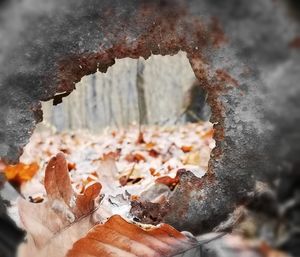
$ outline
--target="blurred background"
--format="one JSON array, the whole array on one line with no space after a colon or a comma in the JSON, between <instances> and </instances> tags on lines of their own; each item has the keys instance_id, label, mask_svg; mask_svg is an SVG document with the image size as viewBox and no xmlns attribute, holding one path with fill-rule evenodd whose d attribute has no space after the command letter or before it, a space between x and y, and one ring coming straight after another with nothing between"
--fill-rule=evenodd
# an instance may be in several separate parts
<instances>
[{"instance_id":1,"label":"blurred background","mask_svg":"<svg viewBox=\"0 0 300 257\"><path fill-rule=\"evenodd\" d=\"M194 73L184 52L180 52L173 56L166 56L154 55L145 61L143 58L136 59L126 58L119 60L104 73L98 72L92 75L86 76L76 85L76 90L71 93L68 97L64 98L62 103L54 106L52 101L42 103L44 115L44 121L38 126L41 129L51 125L56 131L72 130L88 130L94 133L101 132L105 127L116 128L125 127L132 124L167 125L182 124L186 122L208 121L210 116L210 108L206 102L206 93L200 85L196 78Z\"/></svg>"}]
</instances>

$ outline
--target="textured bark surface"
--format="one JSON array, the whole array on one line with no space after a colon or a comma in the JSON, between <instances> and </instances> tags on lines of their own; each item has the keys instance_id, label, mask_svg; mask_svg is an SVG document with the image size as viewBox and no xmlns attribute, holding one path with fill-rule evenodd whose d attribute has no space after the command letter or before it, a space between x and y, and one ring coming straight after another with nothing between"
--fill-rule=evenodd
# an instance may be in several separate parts
<instances>
[{"instance_id":1,"label":"textured bark surface","mask_svg":"<svg viewBox=\"0 0 300 257\"><path fill-rule=\"evenodd\" d=\"M270 175L275 179L283 164L289 168L298 157L300 150L299 129L294 125L300 122L300 112L298 79L300 70L299 49L295 48L296 44L290 44L300 32L299 24L296 18L292 17L283 1L264 0L248 1L233 0L229 1L179 1L149 1L43 0L25 0L14 2L0 12L4 21L1 26L0 84L1 95L0 110L0 156L11 162L16 162L37 123L42 119L40 100L59 99L59 94L66 95L74 89L74 85L84 76L98 71L105 72L114 62L115 58L148 58L151 54L172 55L180 50L185 51L195 73L201 84L208 92L208 101L212 110L212 122L215 123L217 147L213 152L208 175L194 184L194 179L182 174L182 187L178 187L178 196L171 205L175 208L164 219L179 229L194 227L199 231L210 230L227 216L237 205L245 200L253 189L256 180L262 179Z\"/></svg>"}]
</instances>

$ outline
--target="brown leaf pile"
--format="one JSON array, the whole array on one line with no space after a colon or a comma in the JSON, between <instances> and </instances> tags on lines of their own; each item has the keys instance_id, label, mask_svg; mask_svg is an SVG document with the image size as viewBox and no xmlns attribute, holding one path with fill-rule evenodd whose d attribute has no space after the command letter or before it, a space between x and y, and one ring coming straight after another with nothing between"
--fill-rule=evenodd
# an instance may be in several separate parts
<instances>
[{"instance_id":1,"label":"brown leaf pile","mask_svg":"<svg viewBox=\"0 0 300 257\"><path fill-rule=\"evenodd\" d=\"M107 194L110 187L102 183L103 177L109 177L102 171L107 169L103 168L103 161L110 159L115 162L114 176L109 180L114 180L118 182L117 186L123 186L125 190L132 194L137 194L137 187L144 189L151 185L157 178L168 176L174 179L178 169L187 169L198 174L203 176L207 167L211 150L215 145L212 137L213 131L212 124L206 123L180 125L167 127L155 126L144 126L141 130L134 126L129 127L125 129L113 130L107 130L103 134L93 135L82 132L48 133L35 133L32 137L30 142L26 147L24 153L21 158L21 162L28 163L37 162L41 168L39 174L41 178L42 165L47 162L49 158L59 152L65 153L68 162L72 184L77 191L81 192L87 181L96 181L99 179L103 187L102 192ZM22 193L28 197L27 191L23 189ZM95 172L99 178L95 178Z\"/></svg>"},{"instance_id":2,"label":"brown leaf pile","mask_svg":"<svg viewBox=\"0 0 300 257\"><path fill-rule=\"evenodd\" d=\"M20 249L18 257L107 257L167 257L171 256L182 257L201 256L201 241L197 241L193 236L181 233L169 225L160 223L166 212L178 213L190 199L177 196L183 192L192 192L202 185L203 170L200 166L206 167L213 143L212 139L213 129L189 126L177 133L173 130L159 130L150 129L145 133L139 133L137 138L135 133L112 133L110 137L98 137L90 140L68 135L52 137L48 143L43 143L39 164L47 163L44 174L42 169L31 182L37 189L28 191L28 187L21 187L21 191L30 201L20 199L18 205L20 217L23 227L27 232L27 241ZM252 245L242 240L237 240L233 237L226 237L213 246L217 257L239 257L249 253L256 257L284 256L261 244ZM68 163L64 154L60 153L50 159L48 163L46 157L53 152L58 152L56 145L67 155ZM134 218L142 222L159 225L152 226L129 222ZM28 171L34 171L33 166L19 166ZM9 174L22 174L12 169ZM100 197L100 191L106 195ZM33 176L35 172L27 172ZM181 182L184 174L185 181Z\"/></svg>"},{"instance_id":3,"label":"brown leaf pile","mask_svg":"<svg viewBox=\"0 0 300 257\"><path fill-rule=\"evenodd\" d=\"M19 256L23 257L32 256L57 256L63 256L68 252L67 256L120 256L124 257L145 256L151 257L170 256L193 249L197 244L197 240L188 238L167 224L162 224L157 227L141 227L136 224L132 224L124 220L121 216L117 215L112 216L104 224L96 225L91 218L96 206L95 201L100 193L101 187L100 183L95 183L89 186L87 186L83 194L78 194L73 190L69 174L67 162L63 154L59 153L50 160L46 168L45 175L44 184L47 194L46 200L41 203L31 203L22 199L19 202L19 207L20 217L24 227L28 233L27 243L22 246L19 252ZM108 159L108 163L103 164L112 167Z\"/></svg>"}]
</instances>

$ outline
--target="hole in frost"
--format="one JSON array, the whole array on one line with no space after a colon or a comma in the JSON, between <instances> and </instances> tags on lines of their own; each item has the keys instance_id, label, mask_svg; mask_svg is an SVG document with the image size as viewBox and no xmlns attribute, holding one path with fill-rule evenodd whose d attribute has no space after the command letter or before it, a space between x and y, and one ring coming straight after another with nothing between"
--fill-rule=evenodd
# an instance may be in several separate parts
<instances>
[{"instance_id":1,"label":"hole in frost","mask_svg":"<svg viewBox=\"0 0 300 257\"><path fill-rule=\"evenodd\" d=\"M44 120L35 131L21 158L19 166L6 167L7 177L20 187L20 191L29 201L39 203L46 197L44 185L45 168L50 158L60 152L64 153L67 160L72 186L77 193L83 193L90 183L97 181L102 185L101 193L105 194L101 207L106 209L106 216L102 214L102 219L117 213L127 217L130 211L132 201L143 201L152 204L159 204L173 192L179 182L177 171L181 169L191 172L198 177L202 177L206 172L211 151L215 145L212 125L209 121L210 109L206 102L206 94L197 80L184 53L180 53L174 56L153 56L147 60L141 59L136 60L127 58L118 61L104 74L99 72L85 77L76 86L76 90L66 97L61 104L53 106L52 101L43 103ZM156 216L153 221L159 220Z\"/></svg>"}]
</instances>

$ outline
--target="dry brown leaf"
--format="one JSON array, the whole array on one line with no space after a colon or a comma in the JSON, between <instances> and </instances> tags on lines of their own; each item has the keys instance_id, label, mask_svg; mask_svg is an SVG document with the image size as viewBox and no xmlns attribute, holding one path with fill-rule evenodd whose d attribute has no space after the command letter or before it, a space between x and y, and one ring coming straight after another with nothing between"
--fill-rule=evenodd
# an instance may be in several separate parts
<instances>
[{"instance_id":1,"label":"dry brown leaf","mask_svg":"<svg viewBox=\"0 0 300 257\"><path fill-rule=\"evenodd\" d=\"M75 216L79 218L91 212L95 209L95 201L94 201L99 195L102 187L100 183L94 183L89 186L87 186L87 187L83 194L81 194L77 195L75 208L73 210Z\"/></svg>"},{"instance_id":2,"label":"dry brown leaf","mask_svg":"<svg viewBox=\"0 0 300 257\"><path fill-rule=\"evenodd\" d=\"M110 158L116 160L118 160L120 158L121 150L122 149L116 149L116 151L111 151L107 153L103 154L103 155L102 159L105 160Z\"/></svg>"},{"instance_id":3,"label":"dry brown leaf","mask_svg":"<svg viewBox=\"0 0 300 257\"><path fill-rule=\"evenodd\" d=\"M72 187L70 178L68 172L68 165L66 160L63 154L59 153L54 157L50 160L46 168L45 175L44 183L47 194L49 200L63 200L67 206L71 207L71 203L73 196L74 198L74 193Z\"/></svg>"},{"instance_id":4,"label":"dry brown leaf","mask_svg":"<svg viewBox=\"0 0 300 257\"><path fill-rule=\"evenodd\" d=\"M68 163L68 169L69 171L74 170L76 170L76 164L74 163Z\"/></svg>"},{"instance_id":5,"label":"dry brown leaf","mask_svg":"<svg viewBox=\"0 0 300 257\"><path fill-rule=\"evenodd\" d=\"M73 225L67 227L54 236L52 236L42 248L38 248L34 240L30 234L27 235L26 242L21 245L18 251L18 257L64 257L68 250L71 249L74 242L83 237L84 237L91 227L91 222L89 217L80 220ZM46 236L41 230L41 237ZM31 225L36 225L35 223Z\"/></svg>"},{"instance_id":6,"label":"dry brown leaf","mask_svg":"<svg viewBox=\"0 0 300 257\"><path fill-rule=\"evenodd\" d=\"M145 145L146 149L150 149L149 150L156 146L156 143L154 142L150 142Z\"/></svg>"},{"instance_id":7,"label":"dry brown leaf","mask_svg":"<svg viewBox=\"0 0 300 257\"><path fill-rule=\"evenodd\" d=\"M174 177L178 168L185 168L185 160L194 162L198 157L188 156L194 152L199 152L202 164L203 157L199 150L203 148L210 150L209 139L199 140L206 128L198 125L189 125L180 128L177 132L176 128L164 129L154 126L147 129L138 135L136 128L114 132L110 135L105 134L96 137L80 133L76 138L71 134L57 134L46 137L39 137L39 141L33 142L28 150L23 162L29 163L35 161L43 163L47 161L49 154L53 155L60 149L70 153L68 159L72 162L68 164L64 161L59 161L56 167L50 167L47 173L49 177L45 182L49 198L38 204L36 208L26 207L27 214L23 213L29 219L28 223L38 222L40 229L40 233L34 236L35 242L46 238L44 242L39 242L42 246L43 252L51 250L56 257L54 247L61 253L68 249L71 243L80 239L79 234L84 237L91 226L90 220L80 218L85 216L86 211L95 209L94 200L87 200L97 196L101 186L94 185L88 188L89 182L100 181L103 187L101 192L107 194L96 214L99 214L98 220L103 221L115 214L128 215L131 207L130 201L151 202L148 207L140 209L156 219L156 225L161 221L160 214L169 209L158 210L166 200L172 192L170 189L176 185L176 181L166 182L162 184L154 183L157 178L162 176L162 180L169 177ZM110 201L115 195L122 194L127 189L131 196L124 204L114 201ZM43 185L42 190L36 189L34 193L26 191L22 192L25 196L45 196ZM75 194L69 184L69 174L72 179L73 186L76 190ZM68 166L69 172L61 174L60 164L63 170ZM124 188L120 186L119 178L124 179ZM41 246L36 253L42 257ZM41 172L37 178L41 178L45 175ZM49 220L53 220L52 226L48 226ZM39 215L33 214L29 211L39 212ZM85 223L79 228L79 222ZM29 242L33 240L29 234ZM40 225L46 224L46 229ZM35 216L39 216L38 218L31 220ZM44 209L44 204L49 206ZM84 195L78 195L79 191ZM194 167L187 167L188 170ZM145 190L146 194L141 195ZM58 155L56 161L60 159ZM38 198L36 202L41 202ZM67 239L70 236L72 240ZM153 185L154 189L149 186Z\"/></svg>"},{"instance_id":8,"label":"dry brown leaf","mask_svg":"<svg viewBox=\"0 0 300 257\"><path fill-rule=\"evenodd\" d=\"M176 178L171 178L170 176L166 176L160 177L155 180L155 182L159 184L163 184L167 186L168 186L172 191L175 187L179 182L179 177L178 172L175 177Z\"/></svg>"},{"instance_id":9,"label":"dry brown leaf","mask_svg":"<svg viewBox=\"0 0 300 257\"><path fill-rule=\"evenodd\" d=\"M160 153L154 149L150 149L152 150L148 150L150 151L148 152L151 157L156 158L158 157Z\"/></svg>"},{"instance_id":10,"label":"dry brown leaf","mask_svg":"<svg viewBox=\"0 0 300 257\"><path fill-rule=\"evenodd\" d=\"M33 245L28 244L28 248L42 254L37 251L43 251L46 246L52 243L58 235L66 230L70 231L65 235L69 238L73 238L73 242L80 238L77 235L83 236L94 224L91 218L91 214L95 208L95 199L99 196L101 188L101 184L95 183L87 187L83 194L76 194L73 190L69 176L67 163L63 154L58 154L50 160L46 168L45 177L45 187L47 194L47 201L42 203L31 203L22 199L19 200L19 214L24 227L29 235L29 240ZM63 241L62 247L70 243ZM62 249L57 250L62 251Z\"/></svg>"},{"instance_id":11,"label":"dry brown leaf","mask_svg":"<svg viewBox=\"0 0 300 257\"><path fill-rule=\"evenodd\" d=\"M143 228L135 224L128 223L121 216L115 215L110 218L105 224L95 226L86 236L75 243L72 249L68 252L67 257L107 257L111 256L130 257L159 257L176 256L198 245L196 241L185 236L167 224L161 224L159 227Z\"/></svg>"},{"instance_id":12,"label":"dry brown leaf","mask_svg":"<svg viewBox=\"0 0 300 257\"><path fill-rule=\"evenodd\" d=\"M182 146L181 149L184 153L187 153L191 151L192 150L192 146Z\"/></svg>"},{"instance_id":13,"label":"dry brown leaf","mask_svg":"<svg viewBox=\"0 0 300 257\"><path fill-rule=\"evenodd\" d=\"M131 163L131 162L135 162L137 163L141 161L146 161L145 157L141 154L137 153L132 153L128 154L126 157L125 155L125 160Z\"/></svg>"}]
</instances>

